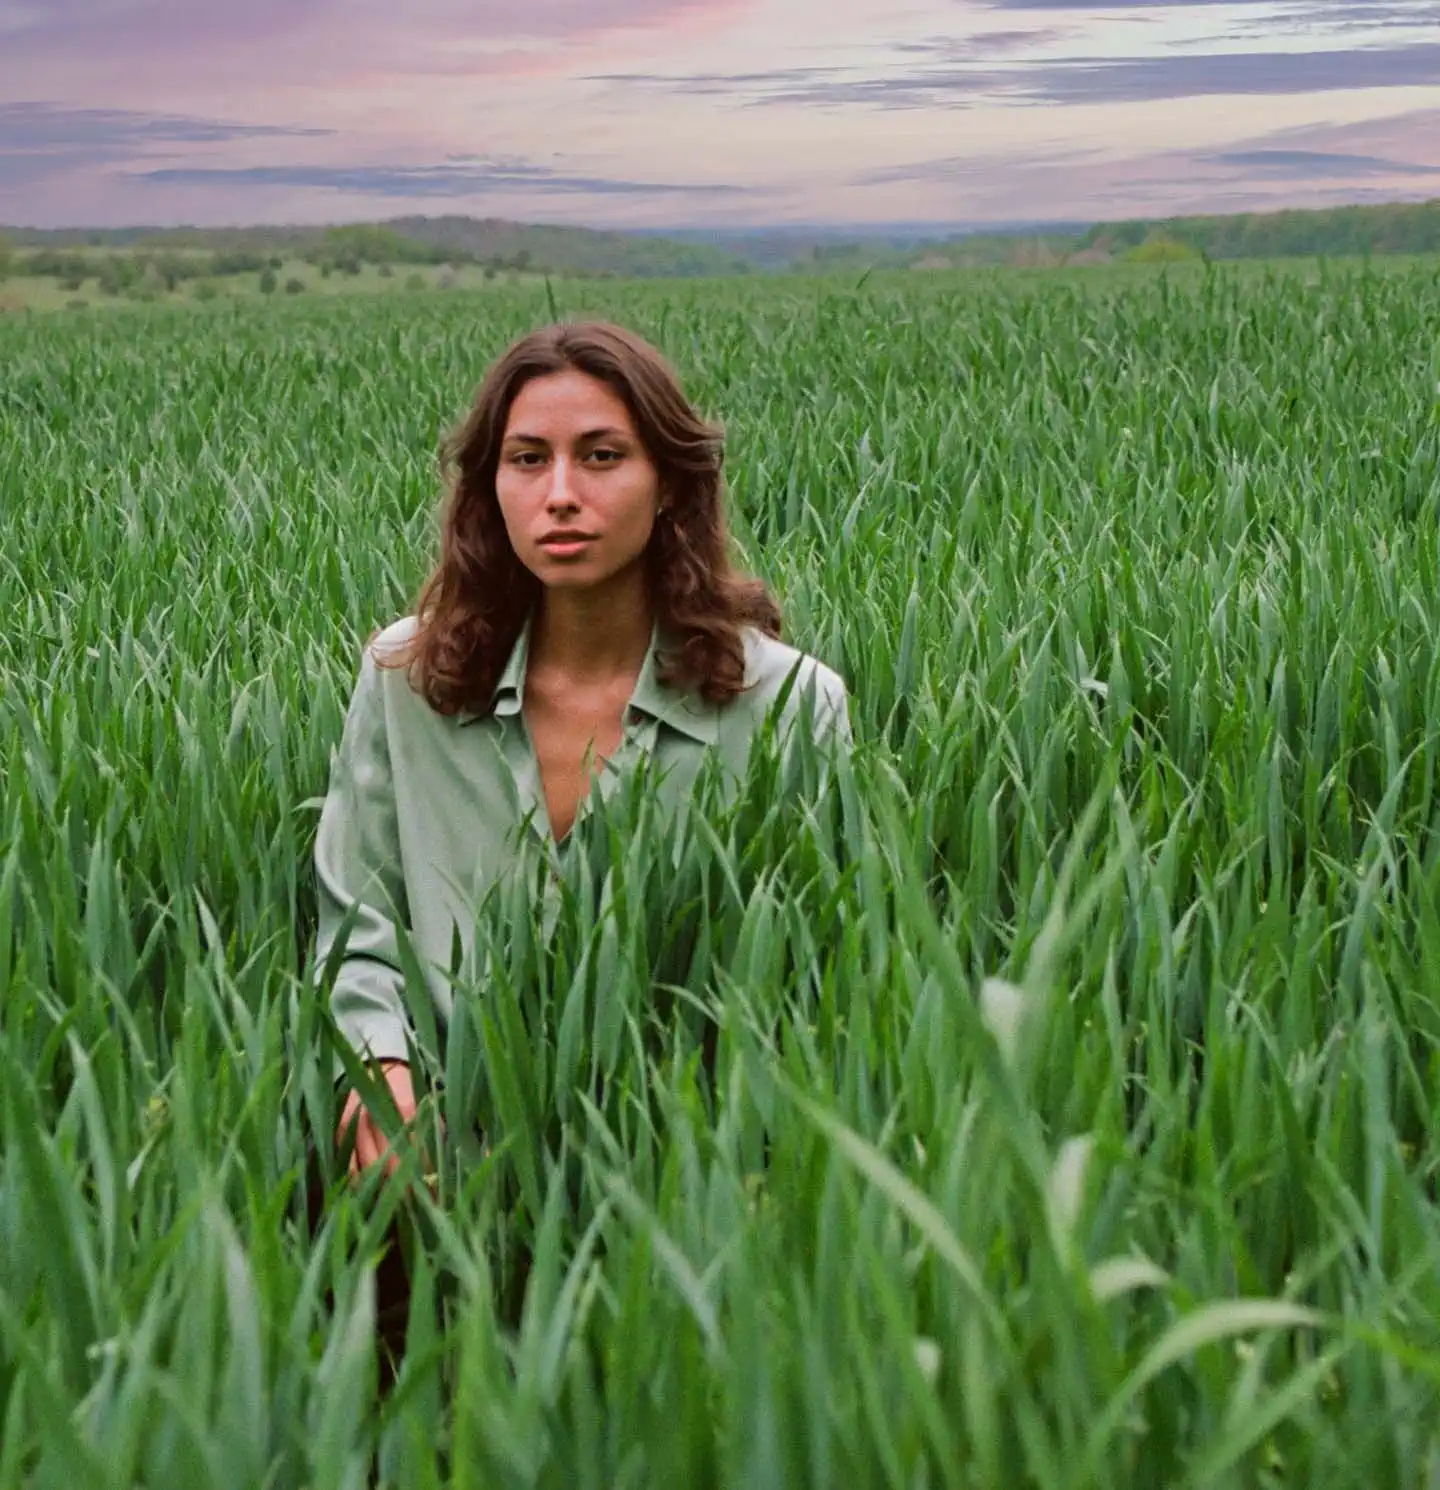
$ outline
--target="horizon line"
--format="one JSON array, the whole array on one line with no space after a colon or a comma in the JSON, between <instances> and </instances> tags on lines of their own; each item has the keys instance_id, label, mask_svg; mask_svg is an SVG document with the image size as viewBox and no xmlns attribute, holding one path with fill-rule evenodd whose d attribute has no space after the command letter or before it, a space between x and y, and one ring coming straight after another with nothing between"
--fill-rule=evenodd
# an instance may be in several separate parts
<instances>
[{"instance_id":1,"label":"horizon line","mask_svg":"<svg viewBox=\"0 0 1440 1490\"><path fill-rule=\"evenodd\" d=\"M45 226L16 222L0 223L0 233L80 234L211 233L258 231L309 233L354 227L384 226L405 221L491 223L527 229L574 231L648 238L698 234L722 239L762 235L789 236L844 234L861 237L894 234L949 234L953 236L1004 236L1017 233L1087 231L1093 228L1143 222L1174 222L1245 217L1272 217L1292 213L1308 215L1360 210L1419 208L1440 204L1440 196L1398 196L1381 200L1359 200L1320 206L1278 205L1232 211L1149 214L1137 213L1116 216L947 220L900 219L864 220L753 221L724 226L708 223L674 223L662 226L624 227L576 221L536 220L461 212L429 213L415 211L310 222L253 219L216 224L139 222L108 227L93 223Z\"/></svg>"}]
</instances>

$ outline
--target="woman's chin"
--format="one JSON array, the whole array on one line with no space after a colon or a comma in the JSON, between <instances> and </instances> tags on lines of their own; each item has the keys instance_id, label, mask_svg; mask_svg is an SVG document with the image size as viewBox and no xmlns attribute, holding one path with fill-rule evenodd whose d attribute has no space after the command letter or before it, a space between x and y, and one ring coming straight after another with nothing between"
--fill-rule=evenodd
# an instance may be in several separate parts
<instances>
[{"instance_id":1,"label":"woman's chin","mask_svg":"<svg viewBox=\"0 0 1440 1490\"><path fill-rule=\"evenodd\" d=\"M591 576L577 574L571 575L550 573L538 577L543 589L548 592L575 593L590 591L602 586L604 582Z\"/></svg>"},{"instance_id":2,"label":"woman's chin","mask_svg":"<svg viewBox=\"0 0 1440 1490\"><path fill-rule=\"evenodd\" d=\"M582 555L573 558L561 559L542 559L527 566L540 585L548 591L574 592L624 587L626 581L630 579L633 565L623 565L618 568L597 563L592 556Z\"/></svg>"}]
</instances>

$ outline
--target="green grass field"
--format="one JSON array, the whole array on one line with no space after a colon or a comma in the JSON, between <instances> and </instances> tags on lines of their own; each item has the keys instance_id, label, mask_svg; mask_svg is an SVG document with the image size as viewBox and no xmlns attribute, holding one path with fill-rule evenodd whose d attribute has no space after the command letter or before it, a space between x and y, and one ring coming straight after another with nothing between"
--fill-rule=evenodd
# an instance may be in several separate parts
<instances>
[{"instance_id":1,"label":"green grass field","mask_svg":"<svg viewBox=\"0 0 1440 1490\"><path fill-rule=\"evenodd\" d=\"M488 359L550 314L543 289L0 317L0 1487L529 1487L1434 1486L1440 1467L1440 271L1415 262L1390 272L921 276L851 282L565 287L559 310L624 319L667 350L700 406L726 422L737 540L783 601L790 636L847 677L858 750L817 805L783 792L763 759L747 800L678 834L645 833L645 801L622 802L581 861L554 941L538 947L523 884L481 915L485 976L462 993L426 1126L436 1143L434 1199L411 1161L399 1183L350 1193L339 1176L318 1232L305 1219L306 1139L333 1131L332 1044L302 972L313 921L308 849L363 638L406 608L432 552L436 440L465 410ZM373 1264L392 1220L410 1249L417 1293L399 1382L378 1399ZM713 1076L699 1050L718 1025Z\"/></svg>"}]
</instances>

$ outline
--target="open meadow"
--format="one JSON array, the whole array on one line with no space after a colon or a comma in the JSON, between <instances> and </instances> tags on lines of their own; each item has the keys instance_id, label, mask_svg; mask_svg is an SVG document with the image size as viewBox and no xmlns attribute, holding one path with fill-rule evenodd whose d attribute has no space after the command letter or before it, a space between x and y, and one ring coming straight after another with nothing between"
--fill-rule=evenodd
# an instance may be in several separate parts
<instances>
[{"instance_id":1,"label":"open meadow","mask_svg":"<svg viewBox=\"0 0 1440 1490\"><path fill-rule=\"evenodd\" d=\"M1440 266L1416 260L1381 272L1348 265L558 286L559 312L622 319L665 349L701 409L725 422L736 542L781 598L789 637L846 677L857 750L810 803L763 758L739 807L701 812L681 835L648 832L644 795L616 804L579 856L555 937L540 946L524 883L483 908L485 968L427 1069L432 1169L350 1191L323 1149L338 1117L333 1042L307 977L316 814L365 637L406 610L433 551L437 447L495 353L551 314L544 285L0 316L0 1394L0 1490L147 1487L894 1487L1434 1487L1440 1459ZM373 1277L380 1240L397 1222L416 1284L399 1380L380 1394ZM331 1199L313 1226L305 1196L306 1143L318 1132Z\"/></svg>"}]
</instances>

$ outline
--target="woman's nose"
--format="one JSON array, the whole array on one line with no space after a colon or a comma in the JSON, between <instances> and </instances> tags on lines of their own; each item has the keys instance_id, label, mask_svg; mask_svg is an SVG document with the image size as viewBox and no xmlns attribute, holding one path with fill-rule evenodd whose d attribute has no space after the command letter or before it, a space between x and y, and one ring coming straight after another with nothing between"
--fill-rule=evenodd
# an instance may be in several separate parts
<instances>
[{"instance_id":1,"label":"woman's nose","mask_svg":"<svg viewBox=\"0 0 1440 1490\"><path fill-rule=\"evenodd\" d=\"M567 508L575 506L570 464L565 457L557 457L552 465L550 482L546 498L547 506L553 508Z\"/></svg>"}]
</instances>

